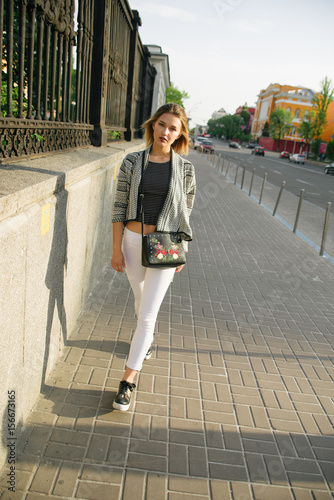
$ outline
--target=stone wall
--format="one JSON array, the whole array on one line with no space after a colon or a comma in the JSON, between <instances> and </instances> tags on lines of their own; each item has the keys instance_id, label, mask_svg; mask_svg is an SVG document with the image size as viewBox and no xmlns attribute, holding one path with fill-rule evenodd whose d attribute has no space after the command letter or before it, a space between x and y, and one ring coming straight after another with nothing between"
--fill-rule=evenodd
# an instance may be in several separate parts
<instances>
[{"instance_id":1,"label":"stone wall","mask_svg":"<svg viewBox=\"0 0 334 500\"><path fill-rule=\"evenodd\" d=\"M0 166L0 326L0 398L2 442L0 456L0 467L7 457L8 419L8 391L15 391L15 423L18 437L38 395L46 389L46 382L50 371L61 354L89 294L96 284L103 269L110 257L112 245L112 226L111 219L112 201L118 167L126 153L144 148L143 140L124 142L102 148L89 147L70 152L52 155Z\"/></svg>"}]
</instances>

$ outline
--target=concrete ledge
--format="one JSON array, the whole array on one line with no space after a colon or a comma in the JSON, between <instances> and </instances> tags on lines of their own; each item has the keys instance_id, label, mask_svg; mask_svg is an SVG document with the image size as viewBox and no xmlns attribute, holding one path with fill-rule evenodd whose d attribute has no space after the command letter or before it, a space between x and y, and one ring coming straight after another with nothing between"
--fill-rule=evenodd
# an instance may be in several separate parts
<instances>
[{"instance_id":1,"label":"concrete ledge","mask_svg":"<svg viewBox=\"0 0 334 500\"><path fill-rule=\"evenodd\" d=\"M8 420L7 408L8 402L7 391L14 391L16 404L15 423L18 437L35 402L40 393L46 394L48 390L47 381L51 370L62 353L76 325L77 319L111 255L112 243L112 227L111 218L113 195L117 171L124 156L129 152L144 149L144 144L142 140L129 143L124 142L103 148L87 148L19 162L7 166L1 165L0 232L0 322L1 326L0 345L0 406L2 417L0 425L3 438L0 450L0 466L7 458L7 445L6 441Z\"/></svg>"},{"instance_id":2,"label":"concrete ledge","mask_svg":"<svg viewBox=\"0 0 334 500\"><path fill-rule=\"evenodd\" d=\"M124 141L101 148L89 147L67 152L26 160L19 160L14 163L0 165L0 221L21 211L23 207L40 200L54 193L58 177L65 174L65 188L103 167L107 167L111 158L113 162L120 161L126 154L143 148L143 141L139 139L131 142Z\"/></svg>"}]
</instances>

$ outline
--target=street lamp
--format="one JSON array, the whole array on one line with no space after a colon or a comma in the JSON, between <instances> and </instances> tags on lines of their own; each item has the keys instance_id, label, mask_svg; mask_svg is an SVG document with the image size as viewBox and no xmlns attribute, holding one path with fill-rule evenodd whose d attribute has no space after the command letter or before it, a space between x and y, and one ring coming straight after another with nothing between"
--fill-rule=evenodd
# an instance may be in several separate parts
<instances>
[{"instance_id":1,"label":"street lamp","mask_svg":"<svg viewBox=\"0 0 334 500\"><path fill-rule=\"evenodd\" d=\"M193 111L201 104L203 103L201 102L196 103L194 106L193 105L189 111L187 111L188 125L188 130L189 128L189 122L191 121L191 117L190 116Z\"/></svg>"}]
</instances>

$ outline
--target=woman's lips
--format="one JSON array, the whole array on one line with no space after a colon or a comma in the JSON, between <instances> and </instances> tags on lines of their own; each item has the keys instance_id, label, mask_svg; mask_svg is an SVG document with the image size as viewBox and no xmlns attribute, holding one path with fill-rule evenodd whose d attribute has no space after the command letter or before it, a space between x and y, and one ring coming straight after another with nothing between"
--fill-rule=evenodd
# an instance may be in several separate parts
<instances>
[{"instance_id":1,"label":"woman's lips","mask_svg":"<svg viewBox=\"0 0 334 500\"><path fill-rule=\"evenodd\" d=\"M162 137L160 137L160 141L163 142L167 142L167 139Z\"/></svg>"}]
</instances>

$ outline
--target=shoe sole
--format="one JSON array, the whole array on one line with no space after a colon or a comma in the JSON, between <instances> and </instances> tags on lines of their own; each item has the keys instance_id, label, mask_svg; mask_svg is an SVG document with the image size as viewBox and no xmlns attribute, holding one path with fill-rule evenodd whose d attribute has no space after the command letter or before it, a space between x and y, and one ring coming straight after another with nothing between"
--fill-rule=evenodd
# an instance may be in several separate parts
<instances>
[{"instance_id":1,"label":"shoe sole","mask_svg":"<svg viewBox=\"0 0 334 500\"><path fill-rule=\"evenodd\" d=\"M145 360L149 360L152 356L152 351L150 354L145 356Z\"/></svg>"},{"instance_id":2,"label":"shoe sole","mask_svg":"<svg viewBox=\"0 0 334 500\"><path fill-rule=\"evenodd\" d=\"M121 404L117 403L114 401L112 406L113 406L114 409L121 411L127 411L130 405L131 404L124 405L126 404Z\"/></svg>"}]
</instances>

